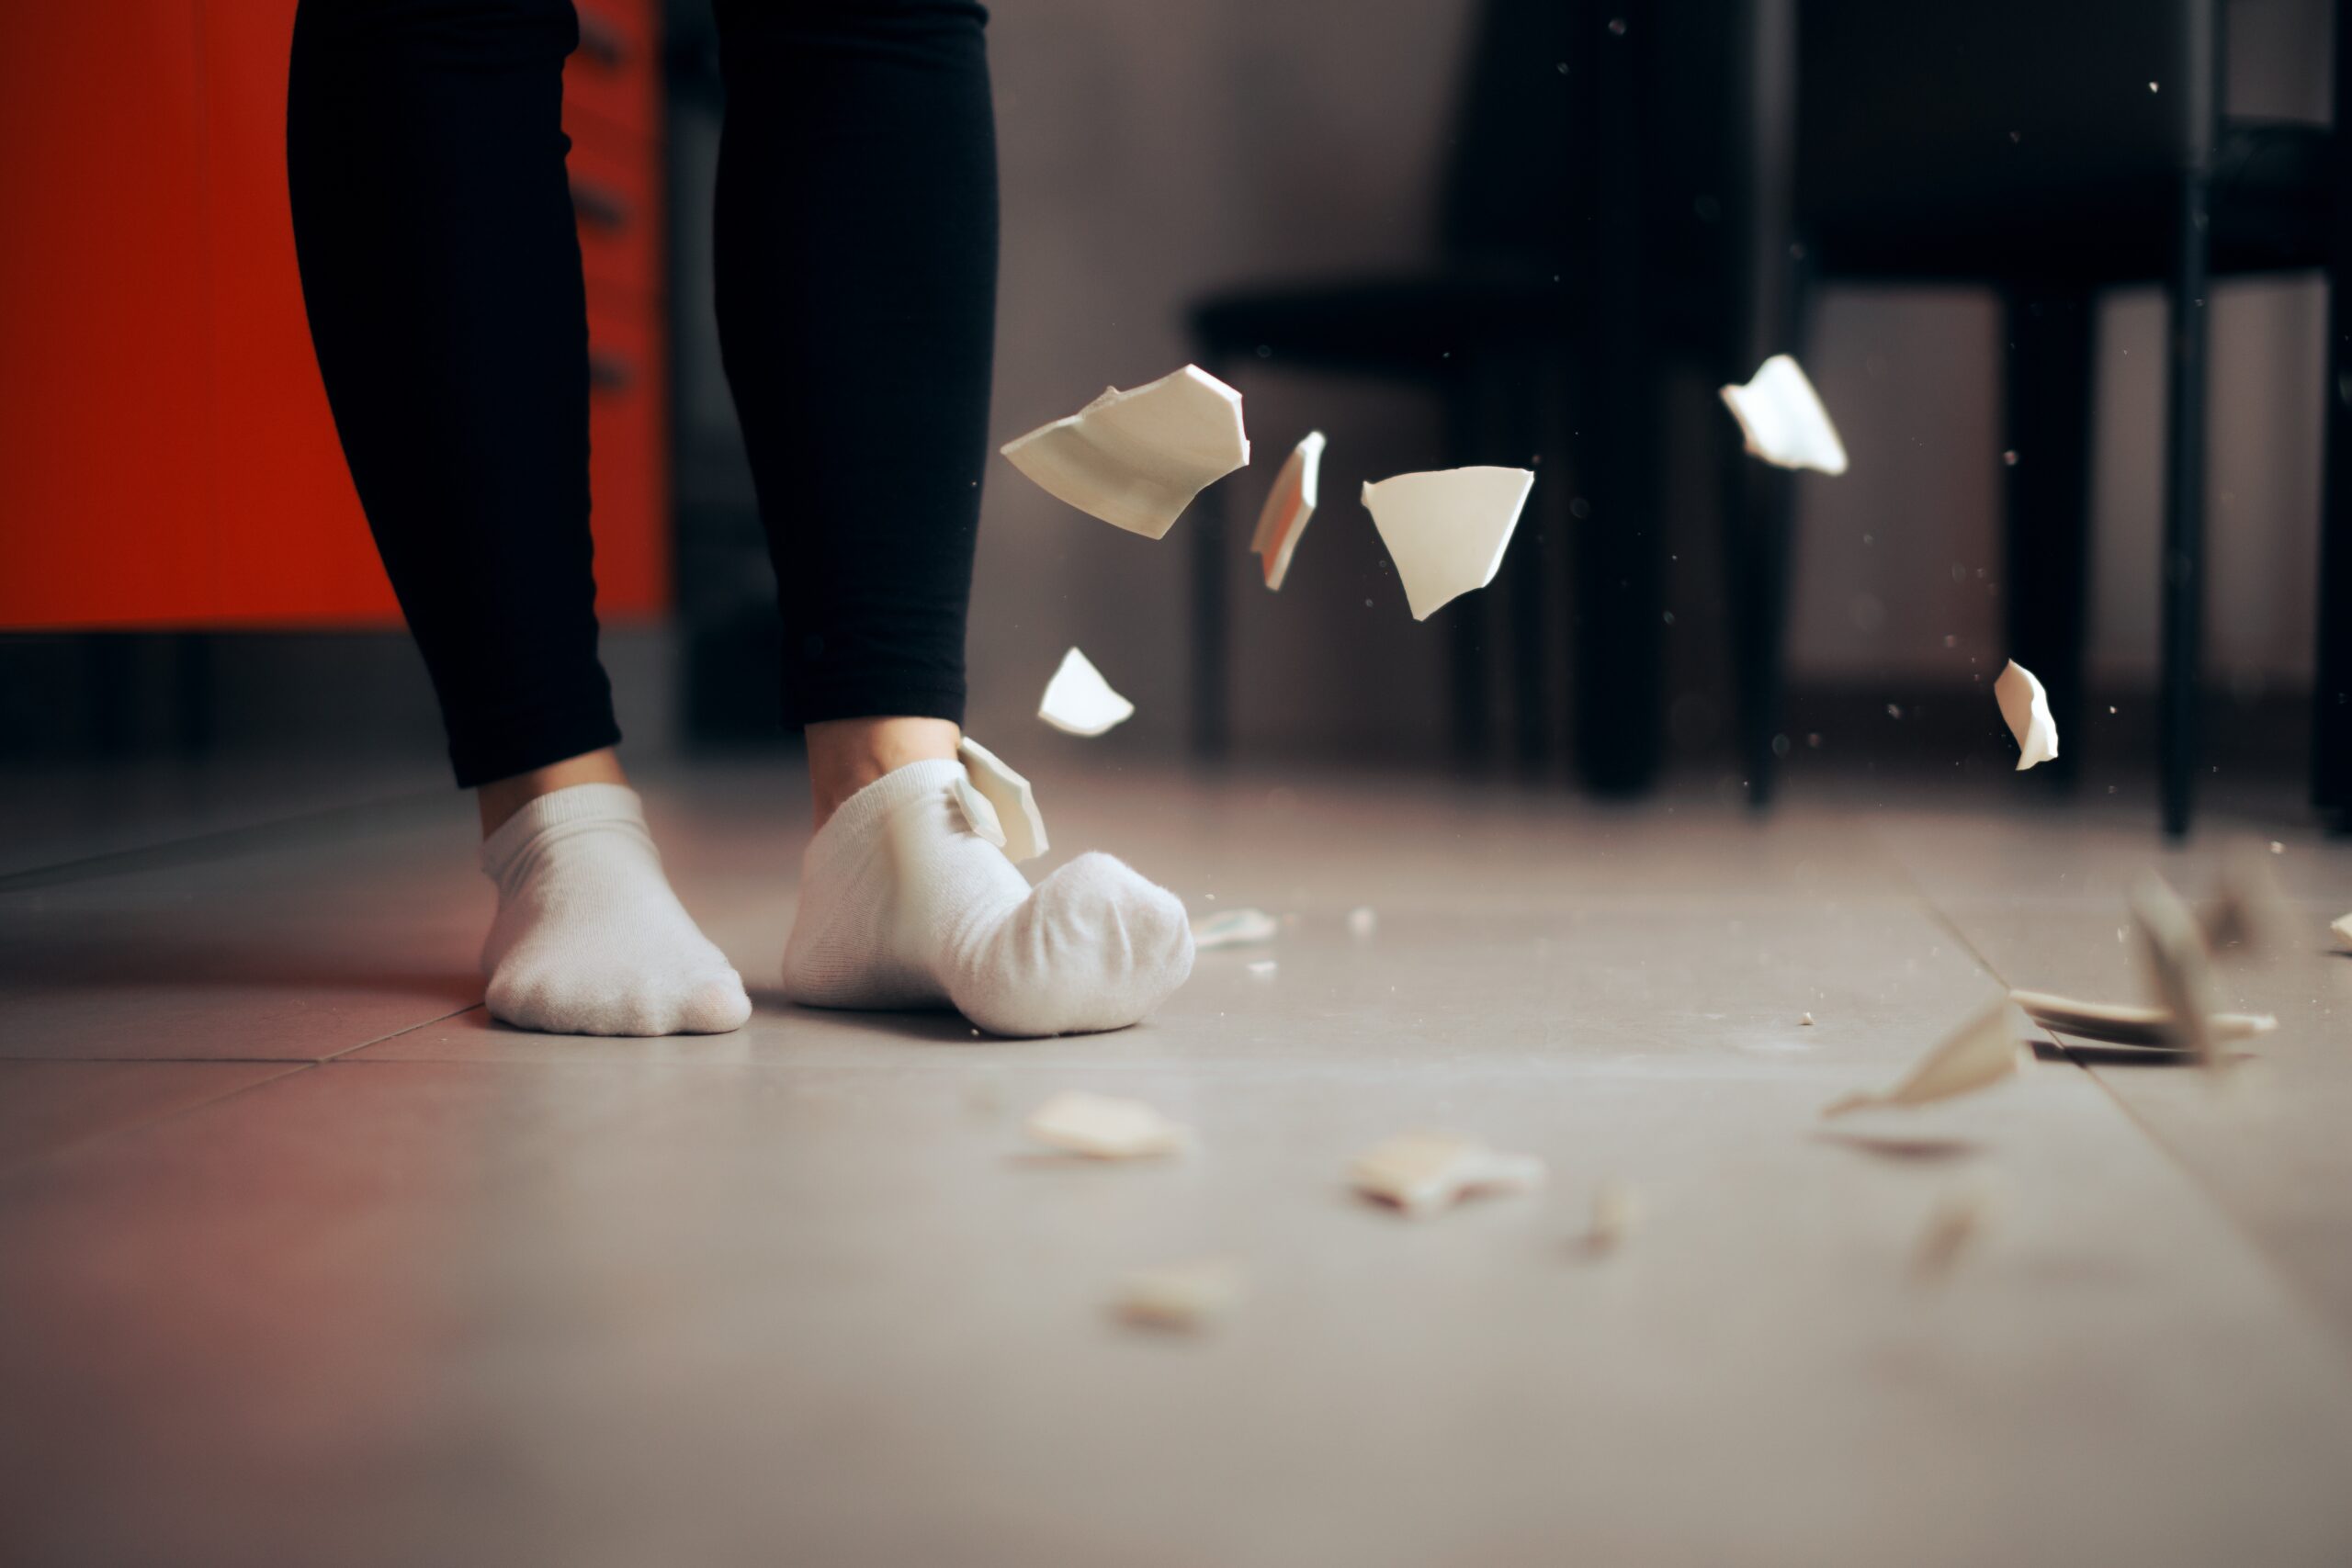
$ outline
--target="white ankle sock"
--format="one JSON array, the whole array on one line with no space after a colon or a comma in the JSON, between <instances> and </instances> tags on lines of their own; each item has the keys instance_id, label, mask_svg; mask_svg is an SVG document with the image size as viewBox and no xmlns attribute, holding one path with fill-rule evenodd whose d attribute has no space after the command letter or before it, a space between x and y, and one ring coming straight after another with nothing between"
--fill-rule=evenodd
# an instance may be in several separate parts
<instances>
[{"instance_id":1,"label":"white ankle sock","mask_svg":"<svg viewBox=\"0 0 2352 1568\"><path fill-rule=\"evenodd\" d=\"M635 792L618 784L589 784L561 789L531 801L490 836L482 847L482 867L499 888L499 907L482 953L490 1013L511 1025L556 1033L645 1036L731 1032L749 1019L750 1004L739 976L687 914L667 883Z\"/></svg>"},{"instance_id":2,"label":"white ankle sock","mask_svg":"<svg viewBox=\"0 0 2352 1568\"><path fill-rule=\"evenodd\" d=\"M971 832L955 794L964 768L953 760L906 764L842 804L811 841L804 860L798 910L784 955L786 993L804 1005L848 1009L910 1009L951 1005L981 1028L1004 1036L1034 1036L1120 1029L1144 1017L1188 977L1194 951L1182 902L1109 855L1088 852L1054 872L1034 889L1001 850Z\"/></svg>"}]
</instances>

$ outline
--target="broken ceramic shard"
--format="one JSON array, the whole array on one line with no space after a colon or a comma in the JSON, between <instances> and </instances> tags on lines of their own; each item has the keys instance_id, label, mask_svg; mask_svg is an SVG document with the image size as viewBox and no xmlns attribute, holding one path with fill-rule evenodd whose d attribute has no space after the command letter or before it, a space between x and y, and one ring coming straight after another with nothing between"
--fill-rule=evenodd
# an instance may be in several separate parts
<instances>
[{"instance_id":1,"label":"broken ceramic shard","mask_svg":"<svg viewBox=\"0 0 2352 1568\"><path fill-rule=\"evenodd\" d=\"M1641 1220L1639 1199L1630 1185L1611 1178L1601 1181L1595 1189L1590 1223L1586 1238L1587 1249L1598 1252L1615 1249L1630 1237Z\"/></svg>"},{"instance_id":2,"label":"broken ceramic shard","mask_svg":"<svg viewBox=\"0 0 2352 1568\"><path fill-rule=\"evenodd\" d=\"M2330 931L2346 949L2352 949L2352 914L2347 914L2331 922Z\"/></svg>"},{"instance_id":3,"label":"broken ceramic shard","mask_svg":"<svg viewBox=\"0 0 2352 1568\"><path fill-rule=\"evenodd\" d=\"M1270 942L1279 932L1279 923L1268 913L1250 907L1224 911L1194 920L1193 928L1196 951Z\"/></svg>"},{"instance_id":4,"label":"broken ceramic shard","mask_svg":"<svg viewBox=\"0 0 2352 1568\"><path fill-rule=\"evenodd\" d=\"M1535 477L1532 470L1499 467L1471 467L1453 469L1403 474L1363 486L1362 497L1391 557L1416 620L1423 620L1453 598L1488 584L1498 571Z\"/></svg>"},{"instance_id":5,"label":"broken ceramic shard","mask_svg":"<svg viewBox=\"0 0 2352 1568\"><path fill-rule=\"evenodd\" d=\"M1029 1137L1070 1153L1103 1159L1148 1157L1183 1152L1191 1145L1190 1131L1143 1101L1072 1090L1055 1095L1031 1113L1023 1127Z\"/></svg>"},{"instance_id":6,"label":"broken ceramic shard","mask_svg":"<svg viewBox=\"0 0 2352 1568\"><path fill-rule=\"evenodd\" d=\"M1018 469L1056 498L1112 525L1153 539L1162 537L1200 490L1249 462L1240 393L1191 365L1176 372L1129 392L1110 389L1075 415L1051 423L1002 446L1001 452Z\"/></svg>"},{"instance_id":7,"label":"broken ceramic shard","mask_svg":"<svg viewBox=\"0 0 2352 1568\"><path fill-rule=\"evenodd\" d=\"M2158 1047L2172 1046L2179 1036L2166 1010L2125 1004L2092 1002L2027 990L2012 990L2009 998L2036 1023L2055 1032L2109 1043ZM2273 1014L2215 1013L2207 1020L2207 1037L2216 1043L2239 1041L2274 1032L2278 1022Z\"/></svg>"},{"instance_id":8,"label":"broken ceramic shard","mask_svg":"<svg viewBox=\"0 0 2352 1568\"><path fill-rule=\"evenodd\" d=\"M1133 1272L1121 1281L1112 1307L1119 1318L1136 1326L1181 1332L1195 1331L1214 1325L1238 1303L1246 1290L1246 1276L1238 1261L1218 1258Z\"/></svg>"},{"instance_id":9,"label":"broken ceramic shard","mask_svg":"<svg viewBox=\"0 0 2352 1568\"><path fill-rule=\"evenodd\" d=\"M2020 750L2016 771L2023 771L2057 757L2059 739L2042 683L2031 672L2012 660L2008 661L1996 682L1995 692L2001 713Z\"/></svg>"},{"instance_id":10,"label":"broken ceramic shard","mask_svg":"<svg viewBox=\"0 0 2352 1568\"><path fill-rule=\"evenodd\" d=\"M2154 872L2145 872L2134 886L2129 903L2141 941L2140 950L2165 1019L2165 1043L2188 1052L2207 1066L2220 1066L2208 1022L2219 1010L2218 993L2202 930L2178 895Z\"/></svg>"},{"instance_id":11,"label":"broken ceramic shard","mask_svg":"<svg viewBox=\"0 0 2352 1568\"><path fill-rule=\"evenodd\" d=\"M1912 1278L1922 1283L1936 1283L1948 1277L1962 1255L1988 1225L1994 1206L1990 1192L1981 1190L1969 1190L1945 1196L1932 1210L1916 1245L1912 1260Z\"/></svg>"},{"instance_id":12,"label":"broken ceramic shard","mask_svg":"<svg viewBox=\"0 0 2352 1568\"><path fill-rule=\"evenodd\" d=\"M972 782L968 773L956 780L956 791L958 804L971 832L1001 850L1006 845L1007 839L1000 816L991 804Z\"/></svg>"},{"instance_id":13,"label":"broken ceramic shard","mask_svg":"<svg viewBox=\"0 0 2352 1568\"><path fill-rule=\"evenodd\" d=\"M1815 389L1793 357L1784 354L1770 356L1747 385L1724 385L1719 392L1740 426L1747 452L1774 466L1792 469L1811 468L1830 475L1843 474L1848 467L1848 456Z\"/></svg>"},{"instance_id":14,"label":"broken ceramic shard","mask_svg":"<svg viewBox=\"0 0 2352 1568\"><path fill-rule=\"evenodd\" d=\"M1042 697L1037 716L1050 726L1074 736L1097 737L1133 716L1134 705L1114 691L1092 663L1076 647L1069 648Z\"/></svg>"},{"instance_id":15,"label":"broken ceramic shard","mask_svg":"<svg viewBox=\"0 0 2352 1568\"><path fill-rule=\"evenodd\" d=\"M1361 1192L1417 1216L1436 1211L1475 1191L1520 1191L1540 1185L1545 1173L1542 1161L1532 1156L1502 1154L1474 1141L1442 1134L1417 1133L1396 1136L1358 1156L1349 1168L1350 1181Z\"/></svg>"},{"instance_id":16,"label":"broken ceramic shard","mask_svg":"<svg viewBox=\"0 0 2352 1568\"><path fill-rule=\"evenodd\" d=\"M1248 547L1261 557L1265 586L1271 591L1281 590L1295 549L1317 507L1320 459L1327 439L1318 430L1304 438L1285 461L1262 508Z\"/></svg>"},{"instance_id":17,"label":"broken ceramic shard","mask_svg":"<svg viewBox=\"0 0 2352 1568\"><path fill-rule=\"evenodd\" d=\"M958 754L972 785L995 814L1001 837L992 839L1015 863L1044 854L1049 846L1046 832L1028 781L967 736L960 740Z\"/></svg>"},{"instance_id":18,"label":"broken ceramic shard","mask_svg":"<svg viewBox=\"0 0 2352 1568\"><path fill-rule=\"evenodd\" d=\"M1884 1091L1856 1091L1828 1105L1821 1114L1831 1118L1864 1108L1918 1106L1981 1089L2020 1072L2031 1062L2031 1052L2011 1027L2006 1000L1969 1021L1922 1058L1902 1079Z\"/></svg>"}]
</instances>

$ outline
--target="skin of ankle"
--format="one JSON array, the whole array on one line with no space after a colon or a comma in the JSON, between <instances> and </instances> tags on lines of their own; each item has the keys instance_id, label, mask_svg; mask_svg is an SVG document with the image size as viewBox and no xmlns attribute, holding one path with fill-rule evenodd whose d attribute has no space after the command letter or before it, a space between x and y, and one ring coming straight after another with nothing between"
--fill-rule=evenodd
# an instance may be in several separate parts
<instances>
[{"instance_id":1,"label":"skin of ankle","mask_svg":"<svg viewBox=\"0 0 2352 1568\"><path fill-rule=\"evenodd\" d=\"M902 766L914 761L956 759L961 736L957 724L930 717L887 716L812 722L805 729L816 826L820 829L841 805L866 785Z\"/></svg>"},{"instance_id":2,"label":"skin of ankle","mask_svg":"<svg viewBox=\"0 0 2352 1568\"><path fill-rule=\"evenodd\" d=\"M607 748L481 785L476 790L482 835L485 840L530 801L561 789L582 784L603 783L627 785L627 781L615 750Z\"/></svg>"}]
</instances>

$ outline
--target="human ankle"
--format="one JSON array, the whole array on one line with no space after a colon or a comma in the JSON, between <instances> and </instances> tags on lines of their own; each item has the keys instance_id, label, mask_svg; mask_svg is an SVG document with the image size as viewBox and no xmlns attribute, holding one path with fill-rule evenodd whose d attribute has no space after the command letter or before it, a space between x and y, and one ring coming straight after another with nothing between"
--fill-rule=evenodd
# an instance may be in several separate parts
<instances>
[{"instance_id":1,"label":"human ankle","mask_svg":"<svg viewBox=\"0 0 2352 1568\"><path fill-rule=\"evenodd\" d=\"M887 716L822 721L807 726L806 732L815 827L821 828L843 802L869 784L910 762L956 759L961 736L957 724L931 717Z\"/></svg>"},{"instance_id":2,"label":"human ankle","mask_svg":"<svg viewBox=\"0 0 2352 1568\"><path fill-rule=\"evenodd\" d=\"M476 792L482 835L485 840L531 801L562 789L583 784L628 784L616 752L607 748L479 785Z\"/></svg>"}]
</instances>

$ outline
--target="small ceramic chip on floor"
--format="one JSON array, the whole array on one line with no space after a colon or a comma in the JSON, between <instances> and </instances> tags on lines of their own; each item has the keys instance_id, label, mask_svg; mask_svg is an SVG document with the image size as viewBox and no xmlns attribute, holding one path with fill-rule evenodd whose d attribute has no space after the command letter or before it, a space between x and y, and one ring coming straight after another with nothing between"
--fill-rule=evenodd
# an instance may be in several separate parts
<instances>
[{"instance_id":1,"label":"small ceramic chip on floor","mask_svg":"<svg viewBox=\"0 0 2352 1568\"><path fill-rule=\"evenodd\" d=\"M1156 539L1163 536L1201 489L1249 462L1240 393L1195 367L1191 366L1127 392L1112 388L1076 414L1042 426L1000 448L1014 467L1058 500L1125 530Z\"/></svg>"},{"instance_id":2,"label":"small ceramic chip on floor","mask_svg":"<svg viewBox=\"0 0 2352 1568\"><path fill-rule=\"evenodd\" d=\"M2032 1062L2031 1051L2013 1029L2007 999L1962 1026L1916 1064L1905 1076L1885 1090L1854 1092L1826 1106L1821 1114L1831 1118L1866 1108L1918 1106L1979 1090L2021 1072Z\"/></svg>"},{"instance_id":3,"label":"small ceramic chip on floor","mask_svg":"<svg viewBox=\"0 0 2352 1568\"><path fill-rule=\"evenodd\" d=\"M1247 966L1248 972L1253 976L1259 978L1272 978L1278 972L1278 964L1276 961L1269 959L1250 962Z\"/></svg>"},{"instance_id":4,"label":"small ceramic chip on floor","mask_svg":"<svg viewBox=\"0 0 2352 1568\"><path fill-rule=\"evenodd\" d=\"M1588 1251L1598 1253L1615 1250L1632 1237L1641 1220L1641 1207L1637 1194L1629 1184L1613 1178L1600 1181L1594 1191L1590 1219L1584 1244Z\"/></svg>"},{"instance_id":5,"label":"small ceramic chip on floor","mask_svg":"<svg viewBox=\"0 0 2352 1568\"><path fill-rule=\"evenodd\" d=\"M985 830L981 822L991 818L966 801L965 808L976 832L994 842L1016 863L1045 853L1049 843L1033 790L1026 778L1012 770L991 752L967 736L959 743L958 755L971 787L991 810L995 832Z\"/></svg>"},{"instance_id":6,"label":"small ceramic chip on floor","mask_svg":"<svg viewBox=\"0 0 2352 1568\"><path fill-rule=\"evenodd\" d=\"M1283 464L1263 506L1248 547L1261 557L1264 584L1270 592L1282 589L1293 554L1317 508L1320 458L1326 444L1324 434L1316 430L1303 439Z\"/></svg>"},{"instance_id":7,"label":"small ceramic chip on floor","mask_svg":"<svg viewBox=\"0 0 2352 1568\"><path fill-rule=\"evenodd\" d=\"M1066 733L1084 738L1100 736L1134 715L1133 704L1113 689L1096 667L1074 646L1069 649L1044 693L1038 710L1039 719Z\"/></svg>"},{"instance_id":8,"label":"small ceramic chip on floor","mask_svg":"<svg viewBox=\"0 0 2352 1568\"><path fill-rule=\"evenodd\" d=\"M1215 1258L1131 1272L1121 1280L1111 1304L1114 1315L1128 1325L1167 1332L1188 1333L1210 1329L1230 1314L1247 1293L1247 1275L1239 1262L1229 1258Z\"/></svg>"},{"instance_id":9,"label":"small ceramic chip on floor","mask_svg":"<svg viewBox=\"0 0 2352 1568\"><path fill-rule=\"evenodd\" d=\"M2015 771L2025 771L2059 756L2059 739L2043 685L2035 675L2013 660L2008 661L1995 682L1995 693L2000 711L2020 750Z\"/></svg>"},{"instance_id":10,"label":"small ceramic chip on floor","mask_svg":"<svg viewBox=\"0 0 2352 1568\"><path fill-rule=\"evenodd\" d=\"M1542 1185L1546 1169L1534 1156L1499 1153L1476 1141L1444 1134L1415 1133L1397 1135L1356 1156L1348 1169L1350 1183L1362 1193L1417 1217L1441 1210L1475 1192L1520 1192Z\"/></svg>"},{"instance_id":11,"label":"small ceramic chip on floor","mask_svg":"<svg viewBox=\"0 0 2352 1568\"><path fill-rule=\"evenodd\" d=\"M1362 498L1393 561L1415 620L1424 620L1452 599L1490 584L1506 552L1535 476L1532 470L1500 467L1469 467L1446 470L1407 473L1363 486Z\"/></svg>"},{"instance_id":12,"label":"small ceramic chip on floor","mask_svg":"<svg viewBox=\"0 0 2352 1568\"><path fill-rule=\"evenodd\" d=\"M1196 951L1260 944L1272 942L1280 931L1279 922L1266 911L1253 908L1238 908L1197 919L1192 923Z\"/></svg>"},{"instance_id":13,"label":"small ceramic chip on floor","mask_svg":"<svg viewBox=\"0 0 2352 1568\"><path fill-rule=\"evenodd\" d=\"M1740 426L1747 452L1773 466L1792 469L1812 469L1833 476L1847 471L1848 456L1816 390L1793 357L1784 354L1769 356L1747 384L1722 386L1720 395Z\"/></svg>"},{"instance_id":14,"label":"small ceramic chip on floor","mask_svg":"<svg viewBox=\"0 0 2352 1568\"><path fill-rule=\"evenodd\" d=\"M2154 1047L2176 1047L2181 1036L2166 1010L2138 1005L2086 1001L2041 992L2013 989L2009 998L2036 1023L2054 1032L2101 1043ZM2275 1014L2215 1013L2207 1020L2207 1037L2217 1043L2241 1041L2274 1032L2278 1025Z\"/></svg>"},{"instance_id":15,"label":"small ceramic chip on floor","mask_svg":"<svg viewBox=\"0 0 2352 1568\"><path fill-rule=\"evenodd\" d=\"M2352 912L2333 920L2329 929L2339 943L2347 950L2352 950Z\"/></svg>"},{"instance_id":16,"label":"small ceramic chip on floor","mask_svg":"<svg viewBox=\"0 0 2352 1568\"><path fill-rule=\"evenodd\" d=\"M1035 1110L1024 1123L1024 1132L1038 1142L1064 1151L1100 1159L1144 1158L1180 1154L1191 1147L1192 1133L1146 1102L1074 1090L1057 1093Z\"/></svg>"}]
</instances>

